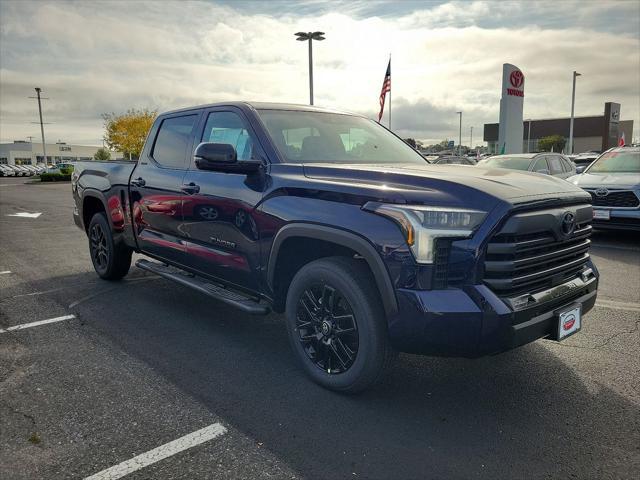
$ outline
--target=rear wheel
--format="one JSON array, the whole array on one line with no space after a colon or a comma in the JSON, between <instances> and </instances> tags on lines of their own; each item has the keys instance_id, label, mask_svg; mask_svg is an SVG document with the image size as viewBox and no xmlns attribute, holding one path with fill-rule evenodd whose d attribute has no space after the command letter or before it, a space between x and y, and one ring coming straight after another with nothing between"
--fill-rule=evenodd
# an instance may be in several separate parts
<instances>
[{"instance_id":1,"label":"rear wheel","mask_svg":"<svg viewBox=\"0 0 640 480\"><path fill-rule=\"evenodd\" d=\"M294 277L287 296L286 315L288 332L291 345L304 370L317 383L327 388L347 393L359 392L375 384L389 367L394 355L388 341L386 320L377 289L368 269L361 261L343 257L331 257L312 262L304 266Z\"/></svg>"},{"instance_id":2,"label":"rear wheel","mask_svg":"<svg viewBox=\"0 0 640 480\"><path fill-rule=\"evenodd\" d=\"M96 213L92 218L89 225L88 232L90 253L93 265L96 272L101 278L108 280L118 280L124 277L128 272L131 262L132 250L126 247L115 245L109 223L104 213Z\"/></svg>"}]
</instances>

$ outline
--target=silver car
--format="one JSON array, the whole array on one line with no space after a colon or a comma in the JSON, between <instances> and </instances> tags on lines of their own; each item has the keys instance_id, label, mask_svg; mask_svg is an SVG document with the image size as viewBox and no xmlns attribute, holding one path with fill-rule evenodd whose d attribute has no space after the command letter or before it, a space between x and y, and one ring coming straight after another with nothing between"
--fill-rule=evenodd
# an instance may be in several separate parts
<instances>
[{"instance_id":1,"label":"silver car","mask_svg":"<svg viewBox=\"0 0 640 480\"><path fill-rule=\"evenodd\" d=\"M503 168L527 171L550 175L565 179L570 177L576 174L576 167L568 158L561 154L550 152L542 153L508 154L492 156L478 161L478 166L488 167Z\"/></svg>"},{"instance_id":2,"label":"silver car","mask_svg":"<svg viewBox=\"0 0 640 480\"><path fill-rule=\"evenodd\" d=\"M5 164L0 164L0 176L7 176L5 177L11 176L15 176L16 172L7 165Z\"/></svg>"},{"instance_id":3,"label":"silver car","mask_svg":"<svg viewBox=\"0 0 640 480\"><path fill-rule=\"evenodd\" d=\"M570 178L569 181L591 193L594 212L593 226L596 228L609 229L640 230L640 147L617 147L607 151L600 156L580 174Z\"/></svg>"}]
</instances>

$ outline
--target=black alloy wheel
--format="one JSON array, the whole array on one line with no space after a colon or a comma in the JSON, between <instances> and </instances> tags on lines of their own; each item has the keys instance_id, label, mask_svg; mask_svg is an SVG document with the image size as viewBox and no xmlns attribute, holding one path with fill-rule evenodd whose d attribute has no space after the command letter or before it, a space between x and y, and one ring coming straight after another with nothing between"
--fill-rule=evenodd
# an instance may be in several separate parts
<instances>
[{"instance_id":1,"label":"black alloy wheel","mask_svg":"<svg viewBox=\"0 0 640 480\"><path fill-rule=\"evenodd\" d=\"M296 329L303 348L310 360L320 369L331 375L341 374L348 370L356 360L359 344L359 336L357 324L353 309L342 293L332 286L326 283L319 283L306 288L299 300L296 318Z\"/></svg>"},{"instance_id":2,"label":"black alloy wheel","mask_svg":"<svg viewBox=\"0 0 640 480\"><path fill-rule=\"evenodd\" d=\"M98 270L106 270L109 263L109 250L107 244L107 239L103 227L100 223L94 223L91 228L90 233L90 254Z\"/></svg>"}]
</instances>

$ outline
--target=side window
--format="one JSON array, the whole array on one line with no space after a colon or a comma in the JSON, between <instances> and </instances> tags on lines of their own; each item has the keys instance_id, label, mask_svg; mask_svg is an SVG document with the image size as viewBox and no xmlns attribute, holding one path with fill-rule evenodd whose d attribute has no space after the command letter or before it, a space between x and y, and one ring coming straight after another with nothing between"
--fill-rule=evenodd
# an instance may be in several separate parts
<instances>
[{"instance_id":1,"label":"side window","mask_svg":"<svg viewBox=\"0 0 640 480\"><path fill-rule=\"evenodd\" d=\"M249 132L241 117L235 113L231 112L211 112L208 117L201 140L201 142L223 143L233 145L237 153L237 157L239 161L257 159L254 155L254 141L253 137Z\"/></svg>"},{"instance_id":2,"label":"side window","mask_svg":"<svg viewBox=\"0 0 640 480\"><path fill-rule=\"evenodd\" d=\"M186 168L187 148L189 144L192 130L198 116L196 115L189 115L185 116L164 119L158 131L152 153L152 158L164 167L181 169Z\"/></svg>"},{"instance_id":3,"label":"side window","mask_svg":"<svg viewBox=\"0 0 640 480\"><path fill-rule=\"evenodd\" d=\"M536 159L532 169L533 172L541 172L546 173L546 171L549 171L546 160L544 156L543 156Z\"/></svg>"},{"instance_id":4,"label":"side window","mask_svg":"<svg viewBox=\"0 0 640 480\"><path fill-rule=\"evenodd\" d=\"M568 172L574 172L574 166L572 162L566 158L562 157L561 157L565 171Z\"/></svg>"},{"instance_id":5,"label":"side window","mask_svg":"<svg viewBox=\"0 0 640 480\"><path fill-rule=\"evenodd\" d=\"M553 175L560 174L564 173L564 172L560 157L556 155L550 155L552 156L547 156L550 172Z\"/></svg>"}]
</instances>

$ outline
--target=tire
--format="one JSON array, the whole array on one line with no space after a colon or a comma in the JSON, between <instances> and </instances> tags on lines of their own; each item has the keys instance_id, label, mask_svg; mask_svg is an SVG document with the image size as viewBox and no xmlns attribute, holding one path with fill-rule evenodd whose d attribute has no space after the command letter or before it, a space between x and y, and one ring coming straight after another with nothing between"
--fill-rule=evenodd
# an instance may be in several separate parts
<instances>
[{"instance_id":1,"label":"tire","mask_svg":"<svg viewBox=\"0 0 640 480\"><path fill-rule=\"evenodd\" d=\"M379 293L369 270L362 261L344 257L330 257L311 262L300 269L294 277L288 291L286 305L286 321L289 340L296 357L307 374L317 383L326 388L344 393L357 393L376 384L389 369L396 354L389 344L386 320Z\"/></svg>"},{"instance_id":2,"label":"tire","mask_svg":"<svg viewBox=\"0 0 640 480\"><path fill-rule=\"evenodd\" d=\"M99 277L106 280L120 280L128 273L131 263L132 250L128 247L118 246L115 245L111 229L105 214L101 212L93 215L88 228L89 248L92 262L95 270Z\"/></svg>"}]
</instances>

